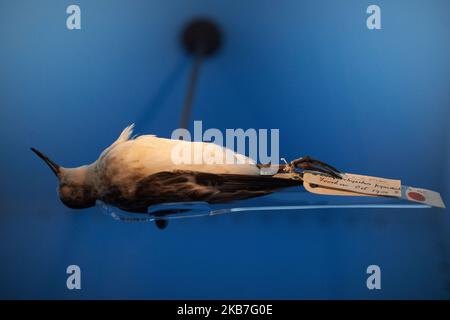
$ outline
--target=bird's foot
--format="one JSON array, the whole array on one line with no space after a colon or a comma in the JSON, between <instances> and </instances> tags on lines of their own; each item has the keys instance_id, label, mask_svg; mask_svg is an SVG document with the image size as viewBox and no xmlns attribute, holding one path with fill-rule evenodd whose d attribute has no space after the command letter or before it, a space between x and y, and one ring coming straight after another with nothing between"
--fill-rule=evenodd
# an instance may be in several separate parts
<instances>
[{"instance_id":1,"label":"bird's foot","mask_svg":"<svg viewBox=\"0 0 450 320\"><path fill-rule=\"evenodd\" d=\"M309 170L323 173L330 176L339 179L343 178L340 175L340 171L330 165L318 160L312 158L308 156L305 156L298 159L291 161L287 166L294 172L298 169Z\"/></svg>"}]
</instances>

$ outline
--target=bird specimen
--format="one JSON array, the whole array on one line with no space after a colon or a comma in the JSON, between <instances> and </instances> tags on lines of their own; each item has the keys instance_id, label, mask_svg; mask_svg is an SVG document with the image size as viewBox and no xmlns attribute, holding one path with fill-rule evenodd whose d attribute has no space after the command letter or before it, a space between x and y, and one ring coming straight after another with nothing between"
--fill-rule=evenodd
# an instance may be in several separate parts
<instances>
[{"instance_id":1,"label":"bird specimen","mask_svg":"<svg viewBox=\"0 0 450 320\"><path fill-rule=\"evenodd\" d=\"M89 208L95 205L97 200L129 212L145 214L150 206L163 203L204 201L213 204L246 199L266 195L285 188L302 185L302 170L312 170L339 178L339 171L326 163L307 157L303 157L285 164L279 165L277 172L271 175L262 175L261 170L264 166L245 156L231 151L233 157L240 159L242 163L204 164L175 164L172 158L172 149L180 143L194 151L196 146L207 147L214 152L230 152L230 150L212 143L185 141L161 138L151 135L132 137L133 124L124 129L116 141L102 152L95 162L75 168L66 168L57 164L37 149L30 149L44 161L58 178L58 194L61 201L68 207L75 209ZM168 223L161 219L157 226L165 227Z\"/></svg>"}]
</instances>

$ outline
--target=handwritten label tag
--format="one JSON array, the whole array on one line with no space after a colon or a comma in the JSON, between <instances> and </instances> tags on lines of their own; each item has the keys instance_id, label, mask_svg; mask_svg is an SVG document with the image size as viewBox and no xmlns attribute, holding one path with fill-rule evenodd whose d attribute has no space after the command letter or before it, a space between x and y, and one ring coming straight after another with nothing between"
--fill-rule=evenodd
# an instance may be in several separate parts
<instances>
[{"instance_id":1,"label":"handwritten label tag","mask_svg":"<svg viewBox=\"0 0 450 320\"><path fill-rule=\"evenodd\" d=\"M438 192L426 189L400 185L399 189L396 188L400 184L400 180L396 180L352 174L342 174L343 179L337 179L316 173L305 172L303 177L305 189L309 192L324 195L351 196L369 196L373 197L380 196L392 196L441 208L446 208L441 196ZM362 190L363 191L355 191L353 190ZM334 181L341 181L337 183ZM364 187L358 187L360 185Z\"/></svg>"},{"instance_id":2,"label":"handwritten label tag","mask_svg":"<svg viewBox=\"0 0 450 320\"><path fill-rule=\"evenodd\" d=\"M386 196L401 197L401 180L390 179L361 175L346 173L341 175L342 179L338 179L317 173L305 172L302 179L307 183L317 185L320 187L335 189L359 193L380 196Z\"/></svg>"}]
</instances>

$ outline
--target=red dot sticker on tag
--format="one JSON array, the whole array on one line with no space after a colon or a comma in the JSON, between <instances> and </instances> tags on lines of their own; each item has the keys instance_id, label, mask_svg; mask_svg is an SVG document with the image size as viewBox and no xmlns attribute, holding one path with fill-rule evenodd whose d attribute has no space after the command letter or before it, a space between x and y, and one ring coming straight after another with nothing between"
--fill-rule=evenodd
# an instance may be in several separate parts
<instances>
[{"instance_id":1,"label":"red dot sticker on tag","mask_svg":"<svg viewBox=\"0 0 450 320\"><path fill-rule=\"evenodd\" d=\"M435 207L445 208L445 205L439 193L431 190L426 189L407 186L402 186L405 189L404 194L402 191L402 198L412 201L417 202Z\"/></svg>"},{"instance_id":2,"label":"red dot sticker on tag","mask_svg":"<svg viewBox=\"0 0 450 320\"><path fill-rule=\"evenodd\" d=\"M414 200L423 202L424 201L426 200L425 196L424 196L421 194L420 193L411 191L411 192L408 193L408 197L409 197Z\"/></svg>"}]
</instances>

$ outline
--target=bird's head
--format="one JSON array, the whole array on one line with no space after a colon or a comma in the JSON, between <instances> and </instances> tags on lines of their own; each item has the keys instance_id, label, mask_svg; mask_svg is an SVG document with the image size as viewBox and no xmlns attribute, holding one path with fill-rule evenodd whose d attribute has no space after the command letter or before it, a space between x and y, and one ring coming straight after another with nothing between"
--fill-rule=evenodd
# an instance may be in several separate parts
<instances>
[{"instance_id":1,"label":"bird's head","mask_svg":"<svg viewBox=\"0 0 450 320\"><path fill-rule=\"evenodd\" d=\"M68 207L74 209L82 209L94 206L96 202L96 194L95 189L88 177L88 166L83 166L75 168L63 168L50 159L40 151L34 148L30 148L34 153L46 163L58 179L58 192L60 200Z\"/></svg>"}]
</instances>

